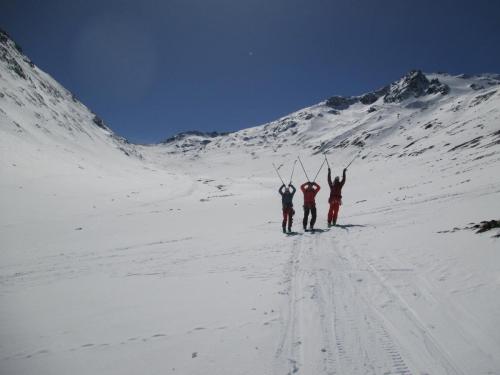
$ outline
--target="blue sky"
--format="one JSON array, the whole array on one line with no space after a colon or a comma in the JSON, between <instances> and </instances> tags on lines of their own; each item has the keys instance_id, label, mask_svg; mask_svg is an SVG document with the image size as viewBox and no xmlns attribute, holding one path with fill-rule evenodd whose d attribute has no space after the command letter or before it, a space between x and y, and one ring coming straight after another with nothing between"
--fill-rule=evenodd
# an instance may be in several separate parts
<instances>
[{"instance_id":1,"label":"blue sky","mask_svg":"<svg viewBox=\"0 0 500 375\"><path fill-rule=\"evenodd\" d=\"M137 1L57 0L1 0L0 25L18 42L37 65L49 73L104 119L115 132L135 142L155 142L184 130L229 131L261 124L318 102L332 95L356 95L382 86L396 79L412 68L453 73L500 72L500 1L473 1L351 0L150 0Z\"/></svg>"}]
</instances>

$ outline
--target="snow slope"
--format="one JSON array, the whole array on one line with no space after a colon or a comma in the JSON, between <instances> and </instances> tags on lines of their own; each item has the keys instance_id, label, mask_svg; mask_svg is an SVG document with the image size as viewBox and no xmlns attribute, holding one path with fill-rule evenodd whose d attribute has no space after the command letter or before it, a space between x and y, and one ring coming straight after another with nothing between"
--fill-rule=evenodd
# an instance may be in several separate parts
<instances>
[{"instance_id":1,"label":"snow slope","mask_svg":"<svg viewBox=\"0 0 500 375\"><path fill-rule=\"evenodd\" d=\"M336 97L268 124L228 134L188 133L157 145L133 146L114 134L54 80L34 66L5 34L1 34L0 65L0 246L0 374L166 374L500 374L500 258L498 232L492 231L479 235L469 230L452 230L497 217L500 194L500 93L497 75L469 77L412 72L385 88L354 98ZM299 153L311 177L322 162L325 151L336 175L359 152L360 156L349 169L338 227L326 229L327 190L325 169L318 178L318 233L302 233L299 192L295 198L295 236L281 233L279 182L270 164L274 162L287 177ZM295 169L295 184L305 181L302 170Z\"/></svg>"}]
</instances>

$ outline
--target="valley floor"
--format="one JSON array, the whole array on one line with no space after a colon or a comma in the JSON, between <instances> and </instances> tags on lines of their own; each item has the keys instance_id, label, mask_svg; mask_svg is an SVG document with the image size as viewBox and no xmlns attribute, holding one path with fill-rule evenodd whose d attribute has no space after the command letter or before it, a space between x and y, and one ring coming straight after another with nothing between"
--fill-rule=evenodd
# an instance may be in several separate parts
<instances>
[{"instance_id":1,"label":"valley floor","mask_svg":"<svg viewBox=\"0 0 500 375\"><path fill-rule=\"evenodd\" d=\"M316 233L303 233L299 224L301 218L299 193L295 198L297 235L281 234L280 203L273 171L257 172L262 166L244 176L239 162L232 165L193 163L189 165L173 160L168 172L152 168L116 176L85 175L80 181L95 181L76 189L70 180L64 190L55 180L9 175L17 184L0 183L1 203L8 215L2 215L0 226L2 261L0 267L0 374L21 374L291 374L500 374L500 251L493 233L478 235L466 230L445 233L455 227L495 216L500 194L496 180L486 181L467 189L457 181L453 189L436 188L431 192L400 183L393 186L390 197L368 190L361 181L375 178L386 162L350 170L338 227L326 229L326 188L318 196L319 214Z\"/></svg>"}]
</instances>

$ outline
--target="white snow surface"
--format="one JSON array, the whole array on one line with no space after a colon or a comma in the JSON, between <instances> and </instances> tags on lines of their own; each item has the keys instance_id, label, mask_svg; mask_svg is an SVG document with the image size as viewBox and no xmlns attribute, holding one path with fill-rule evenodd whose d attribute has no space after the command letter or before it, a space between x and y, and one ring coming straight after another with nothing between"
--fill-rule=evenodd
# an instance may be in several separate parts
<instances>
[{"instance_id":1,"label":"white snow surface","mask_svg":"<svg viewBox=\"0 0 500 375\"><path fill-rule=\"evenodd\" d=\"M497 229L481 234L463 228L486 219L498 219L500 196L500 83L495 74L470 77L427 73L449 87L449 94L433 93L385 104L382 96L368 106L357 101L346 109L334 110L324 102L268 124L225 135L189 134L163 144L143 146L129 144L110 130L93 122L94 115L56 82L21 54L10 39L2 40L0 54L0 374L346 374L500 374L500 242ZM324 159L325 151L335 175L359 152L360 156L348 170L338 227L326 228L328 189L325 168L319 176L317 233L302 231L301 192L295 195L294 236L281 233L281 201L277 192L280 183L272 167L273 161L288 182L294 159L300 155L311 179ZM298 164L293 179L297 186L306 180ZM15 72L13 60L20 66L26 78Z\"/></svg>"}]
</instances>

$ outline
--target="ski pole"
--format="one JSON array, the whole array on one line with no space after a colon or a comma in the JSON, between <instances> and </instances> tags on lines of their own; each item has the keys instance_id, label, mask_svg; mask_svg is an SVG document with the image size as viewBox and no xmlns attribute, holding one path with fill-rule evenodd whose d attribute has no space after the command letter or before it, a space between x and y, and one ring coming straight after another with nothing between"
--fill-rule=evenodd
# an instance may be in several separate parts
<instances>
[{"instance_id":1,"label":"ski pole","mask_svg":"<svg viewBox=\"0 0 500 375\"><path fill-rule=\"evenodd\" d=\"M325 158L328 168L330 168L330 165L327 158L326 153L324 154Z\"/></svg>"},{"instance_id":2,"label":"ski pole","mask_svg":"<svg viewBox=\"0 0 500 375\"><path fill-rule=\"evenodd\" d=\"M360 156L361 152L361 150L353 159L346 167L345 169L346 169ZM370 152L363 158L365 158L369 155L370 155L371 152Z\"/></svg>"},{"instance_id":3,"label":"ski pole","mask_svg":"<svg viewBox=\"0 0 500 375\"><path fill-rule=\"evenodd\" d=\"M292 182L292 177L293 179L294 170L297 162L297 158L294 162L291 174L290 181L290 185Z\"/></svg>"},{"instance_id":4,"label":"ski pole","mask_svg":"<svg viewBox=\"0 0 500 375\"><path fill-rule=\"evenodd\" d=\"M300 158L300 156L298 156L298 159L301 165L303 170L308 182L310 181L310 180L304 167L302 162Z\"/></svg>"},{"instance_id":5,"label":"ski pole","mask_svg":"<svg viewBox=\"0 0 500 375\"><path fill-rule=\"evenodd\" d=\"M324 164L325 164L326 159L325 157L325 161L324 159L313 181L314 183L321 170Z\"/></svg>"},{"instance_id":6,"label":"ski pole","mask_svg":"<svg viewBox=\"0 0 500 375\"><path fill-rule=\"evenodd\" d=\"M347 168L357 159L360 154L361 153L358 153L345 168L345 169L349 169Z\"/></svg>"},{"instance_id":7,"label":"ski pole","mask_svg":"<svg viewBox=\"0 0 500 375\"><path fill-rule=\"evenodd\" d=\"M285 185L285 184L279 173L277 168L276 167L274 163L272 163L273 166L277 174L283 185Z\"/></svg>"}]
</instances>

